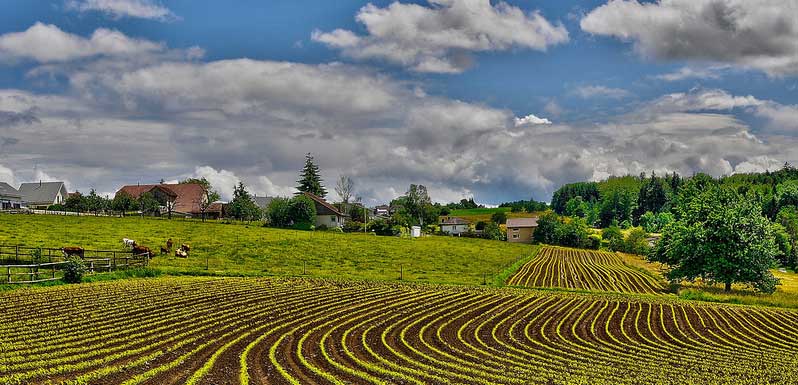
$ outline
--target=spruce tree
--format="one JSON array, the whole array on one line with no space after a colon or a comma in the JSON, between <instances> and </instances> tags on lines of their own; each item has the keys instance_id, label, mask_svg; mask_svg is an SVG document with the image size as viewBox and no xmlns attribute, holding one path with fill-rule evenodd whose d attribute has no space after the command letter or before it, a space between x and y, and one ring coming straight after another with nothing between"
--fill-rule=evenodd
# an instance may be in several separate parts
<instances>
[{"instance_id":1,"label":"spruce tree","mask_svg":"<svg viewBox=\"0 0 798 385\"><path fill-rule=\"evenodd\" d=\"M308 192L323 198L326 196L326 190L323 185L319 171L319 167L314 162L313 156L307 152L305 165L300 175L301 179L296 182L300 185L296 187L299 193Z\"/></svg>"}]
</instances>

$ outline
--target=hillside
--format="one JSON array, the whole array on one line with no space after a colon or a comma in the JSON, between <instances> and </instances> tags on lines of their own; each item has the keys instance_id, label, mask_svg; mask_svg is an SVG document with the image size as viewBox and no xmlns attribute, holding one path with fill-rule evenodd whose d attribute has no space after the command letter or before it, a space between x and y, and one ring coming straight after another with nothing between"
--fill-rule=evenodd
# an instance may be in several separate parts
<instances>
[{"instance_id":1,"label":"hillside","mask_svg":"<svg viewBox=\"0 0 798 385\"><path fill-rule=\"evenodd\" d=\"M485 280L491 282L494 276L534 250L533 246L486 240L432 236L415 239L356 234L344 234L328 232L312 232L266 228L256 224L248 225L132 217L122 218L0 214L0 245L22 245L36 247L80 246L88 249L123 250L122 237L130 238L157 251L170 237L177 245L188 243L191 247L190 257L186 259L178 258L173 255L157 256L150 265L166 273L181 274L261 275L296 276L306 272L308 276L358 279L397 280L401 273L404 280L413 281L465 284L480 284Z\"/></svg>"}]
</instances>

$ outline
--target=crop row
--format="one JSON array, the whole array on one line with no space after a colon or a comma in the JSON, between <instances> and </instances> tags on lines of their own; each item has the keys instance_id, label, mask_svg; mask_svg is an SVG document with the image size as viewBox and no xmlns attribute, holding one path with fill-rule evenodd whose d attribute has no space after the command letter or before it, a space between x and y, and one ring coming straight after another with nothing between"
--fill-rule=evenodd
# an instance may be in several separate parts
<instances>
[{"instance_id":1,"label":"crop row","mask_svg":"<svg viewBox=\"0 0 798 385\"><path fill-rule=\"evenodd\" d=\"M647 274L637 270L625 264L619 256L613 253L590 250L553 247L544 247L534 258L522 266L519 271L508 279L507 284L513 286L578 289L576 290L606 291L632 293L647 293L652 294L662 292L664 287L661 281Z\"/></svg>"},{"instance_id":2,"label":"crop row","mask_svg":"<svg viewBox=\"0 0 798 385\"><path fill-rule=\"evenodd\" d=\"M70 289L46 288L0 293L5 312L0 313L0 384L400 384L640 384L798 384L798 312L774 309L685 302L667 298L611 294L557 293L519 290L292 279L166 278L151 280L119 281L77 286Z\"/></svg>"}]
</instances>

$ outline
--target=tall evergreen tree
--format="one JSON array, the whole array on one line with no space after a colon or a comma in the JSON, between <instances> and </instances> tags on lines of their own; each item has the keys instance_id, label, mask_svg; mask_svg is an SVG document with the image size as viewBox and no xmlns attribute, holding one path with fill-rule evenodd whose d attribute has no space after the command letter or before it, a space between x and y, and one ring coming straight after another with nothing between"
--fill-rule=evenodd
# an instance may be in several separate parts
<instances>
[{"instance_id":1,"label":"tall evergreen tree","mask_svg":"<svg viewBox=\"0 0 798 385\"><path fill-rule=\"evenodd\" d=\"M309 153L306 153L306 162L304 167L300 174L300 180L298 180L299 186L297 186L298 193L308 192L323 198L326 196L326 190L323 186L318 166L314 162L313 156Z\"/></svg>"}]
</instances>

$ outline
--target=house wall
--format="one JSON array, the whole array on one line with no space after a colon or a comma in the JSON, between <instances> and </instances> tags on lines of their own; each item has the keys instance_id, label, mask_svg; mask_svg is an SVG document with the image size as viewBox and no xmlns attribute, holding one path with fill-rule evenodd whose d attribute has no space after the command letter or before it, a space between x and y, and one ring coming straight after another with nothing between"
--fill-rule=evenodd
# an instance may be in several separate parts
<instances>
[{"instance_id":1,"label":"house wall","mask_svg":"<svg viewBox=\"0 0 798 385\"><path fill-rule=\"evenodd\" d=\"M452 234L458 234L463 233L468 231L470 225L464 224L460 225L440 225L441 232Z\"/></svg>"},{"instance_id":2,"label":"house wall","mask_svg":"<svg viewBox=\"0 0 798 385\"><path fill-rule=\"evenodd\" d=\"M21 199L17 197L4 196L0 196L0 209L19 209L21 205Z\"/></svg>"},{"instance_id":3,"label":"house wall","mask_svg":"<svg viewBox=\"0 0 798 385\"><path fill-rule=\"evenodd\" d=\"M342 227L344 223L344 218L340 216L332 215L317 215L316 217L315 226L318 227L323 225L329 228L336 227Z\"/></svg>"},{"instance_id":4,"label":"house wall","mask_svg":"<svg viewBox=\"0 0 798 385\"><path fill-rule=\"evenodd\" d=\"M535 228L531 227L522 227L520 228L507 228L507 241L513 243L532 243L532 237L534 233Z\"/></svg>"}]
</instances>

